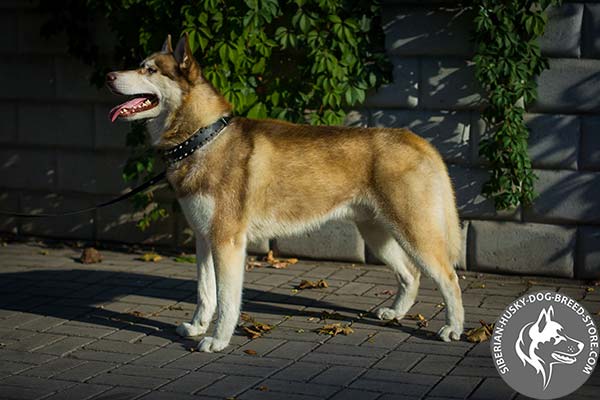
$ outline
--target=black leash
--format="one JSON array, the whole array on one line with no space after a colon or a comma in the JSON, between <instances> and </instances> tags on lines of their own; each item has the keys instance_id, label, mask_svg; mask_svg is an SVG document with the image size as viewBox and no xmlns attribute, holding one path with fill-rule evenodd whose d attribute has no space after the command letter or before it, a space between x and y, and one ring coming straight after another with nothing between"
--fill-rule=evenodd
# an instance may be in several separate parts
<instances>
[{"instance_id":1,"label":"black leash","mask_svg":"<svg viewBox=\"0 0 600 400\"><path fill-rule=\"evenodd\" d=\"M53 214L38 214L16 213L4 211L0 210L0 215L24 218L48 218L68 216L90 212L101 208L106 207L131 197L143 191L161 181L166 177L166 171L164 171L153 177L139 186L120 196L111 200L96 205L88 208L66 212Z\"/></svg>"}]
</instances>

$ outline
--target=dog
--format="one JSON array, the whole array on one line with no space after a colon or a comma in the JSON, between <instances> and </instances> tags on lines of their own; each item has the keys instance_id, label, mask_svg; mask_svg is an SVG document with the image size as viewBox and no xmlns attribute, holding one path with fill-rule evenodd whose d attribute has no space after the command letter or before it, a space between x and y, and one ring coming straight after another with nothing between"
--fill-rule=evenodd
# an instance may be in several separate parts
<instances>
[{"instance_id":1,"label":"dog","mask_svg":"<svg viewBox=\"0 0 600 400\"><path fill-rule=\"evenodd\" d=\"M198 345L199 351L216 352L227 348L239 318L242 294L246 245L249 240L294 234L313 229L329 220L342 218L353 221L373 253L391 268L398 282L398 290L392 306L379 308L375 315L381 319L402 318L415 302L421 271L431 276L439 287L446 305L446 324L437 332L443 341L459 340L463 331L464 313L460 288L454 266L459 258L461 243L460 227L452 184L441 156L428 142L406 129L362 128L299 125L276 120L235 117L207 144L184 158L179 158L167 167L167 178L195 235L197 260L197 288L198 302L192 320L177 327L178 334L188 337L205 334L216 311L214 334L203 338ZM159 151L175 152L186 144L201 127L213 127L221 118L231 116L233 106L205 79L184 35L173 50L169 35L160 51L147 57L137 69L111 72L107 76L107 86L116 94L135 97L111 110L109 119L125 121L144 120L152 145Z\"/></svg>"},{"instance_id":2,"label":"dog","mask_svg":"<svg viewBox=\"0 0 600 400\"><path fill-rule=\"evenodd\" d=\"M564 327L558 322L554 320L554 310L551 305L546 309L542 309L538 318L535 322L531 322L527 324L521 329L515 348L517 354L524 366L529 365L535 369L537 374L541 374L542 378L543 389L545 390L550 383L554 366L558 364L570 365L576 362L576 357L582 352L584 345L582 342L570 337L564 333Z\"/></svg>"}]
</instances>

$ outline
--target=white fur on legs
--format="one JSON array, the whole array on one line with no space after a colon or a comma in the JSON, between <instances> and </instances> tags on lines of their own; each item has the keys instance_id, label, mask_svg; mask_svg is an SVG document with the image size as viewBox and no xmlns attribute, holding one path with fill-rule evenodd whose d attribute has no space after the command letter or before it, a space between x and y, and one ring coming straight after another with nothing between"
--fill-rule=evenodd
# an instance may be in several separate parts
<instances>
[{"instance_id":1,"label":"white fur on legs","mask_svg":"<svg viewBox=\"0 0 600 400\"><path fill-rule=\"evenodd\" d=\"M215 325L213 336L203 338L199 344L198 349L204 352L217 352L222 350L229 344L239 318L242 295L242 291L244 272L245 251L246 243L245 238L241 239L233 240L225 244L213 247L213 253L215 264L215 268L217 291L217 319Z\"/></svg>"},{"instance_id":2,"label":"white fur on legs","mask_svg":"<svg viewBox=\"0 0 600 400\"><path fill-rule=\"evenodd\" d=\"M423 267L436 283L443 297L446 307L446 324L438 332L440 339L446 342L453 340L459 340L464 329L464 309L462 303L462 296L456 272L452 269L449 276L445 270L438 268L430 268L429 265L435 265L436 260L432 257L423 260Z\"/></svg>"},{"instance_id":3,"label":"white fur on legs","mask_svg":"<svg viewBox=\"0 0 600 400\"><path fill-rule=\"evenodd\" d=\"M378 319L387 320L396 318L400 319L404 317L414 303L418 292L420 272L413 266L411 261L406 253L391 234L387 232L384 226L375 222L374 221L357 223L357 226L363 238L375 256L391 268L396 277L398 284L397 292L392 307L381 307L374 311Z\"/></svg>"},{"instance_id":4,"label":"white fur on legs","mask_svg":"<svg viewBox=\"0 0 600 400\"><path fill-rule=\"evenodd\" d=\"M211 248L206 238L196 233L196 254L197 276L197 305L190 323L185 322L178 326L176 331L180 336L187 337L197 336L206 332L210 323L216 307L216 293L215 274Z\"/></svg>"}]
</instances>

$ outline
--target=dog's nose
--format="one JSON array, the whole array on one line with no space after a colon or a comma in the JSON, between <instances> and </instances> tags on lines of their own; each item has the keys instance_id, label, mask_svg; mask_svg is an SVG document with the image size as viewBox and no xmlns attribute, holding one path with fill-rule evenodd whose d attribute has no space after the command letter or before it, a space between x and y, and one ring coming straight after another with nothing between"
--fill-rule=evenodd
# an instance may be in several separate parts
<instances>
[{"instance_id":1,"label":"dog's nose","mask_svg":"<svg viewBox=\"0 0 600 400\"><path fill-rule=\"evenodd\" d=\"M116 80L117 78L117 74L115 72L111 72L106 75L106 82L112 82Z\"/></svg>"}]
</instances>

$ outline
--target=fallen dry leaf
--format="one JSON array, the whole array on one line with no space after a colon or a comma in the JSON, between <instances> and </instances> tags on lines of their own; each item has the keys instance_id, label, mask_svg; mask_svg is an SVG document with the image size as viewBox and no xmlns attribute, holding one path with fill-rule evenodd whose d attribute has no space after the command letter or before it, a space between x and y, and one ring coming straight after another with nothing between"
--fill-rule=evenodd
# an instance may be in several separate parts
<instances>
[{"instance_id":1,"label":"fallen dry leaf","mask_svg":"<svg viewBox=\"0 0 600 400\"><path fill-rule=\"evenodd\" d=\"M41 250L38 253L41 255L45 255L43 256L49 255L49 251L47 250Z\"/></svg>"},{"instance_id":2,"label":"fallen dry leaf","mask_svg":"<svg viewBox=\"0 0 600 400\"><path fill-rule=\"evenodd\" d=\"M469 342L478 343L486 341L491 337L494 328L494 324L489 324L482 320L480 320L481 327L471 329L466 332L466 337Z\"/></svg>"},{"instance_id":3,"label":"fallen dry leaf","mask_svg":"<svg viewBox=\"0 0 600 400\"><path fill-rule=\"evenodd\" d=\"M298 286L295 288L299 290L318 288L328 288L329 286L326 281L325 282L322 278L321 280L317 281L302 280Z\"/></svg>"},{"instance_id":4,"label":"fallen dry leaf","mask_svg":"<svg viewBox=\"0 0 600 400\"><path fill-rule=\"evenodd\" d=\"M80 262L84 264L89 264L98 263L102 261L102 257L100 253L95 248L91 247L88 247L83 250L81 255L79 259Z\"/></svg>"},{"instance_id":5,"label":"fallen dry leaf","mask_svg":"<svg viewBox=\"0 0 600 400\"><path fill-rule=\"evenodd\" d=\"M174 258L174 261L180 263L192 263L192 264L196 263L196 257L192 255L190 255L182 254Z\"/></svg>"},{"instance_id":6,"label":"fallen dry leaf","mask_svg":"<svg viewBox=\"0 0 600 400\"><path fill-rule=\"evenodd\" d=\"M265 324L255 320L255 319L246 313L241 313L241 319L249 324L241 326L242 331L246 334L249 339L255 339L261 337L263 334L268 332L274 328L267 324Z\"/></svg>"},{"instance_id":7,"label":"fallen dry leaf","mask_svg":"<svg viewBox=\"0 0 600 400\"><path fill-rule=\"evenodd\" d=\"M270 389L266 386L262 385L257 388L259 391L263 391L264 392L269 390Z\"/></svg>"},{"instance_id":8,"label":"fallen dry leaf","mask_svg":"<svg viewBox=\"0 0 600 400\"><path fill-rule=\"evenodd\" d=\"M161 260L162 260L162 256L158 255L160 254L149 252L151 253L146 253L142 255L139 259L146 262L157 262Z\"/></svg>"},{"instance_id":9,"label":"fallen dry leaf","mask_svg":"<svg viewBox=\"0 0 600 400\"><path fill-rule=\"evenodd\" d=\"M257 355L257 352L255 350L249 349L247 349L243 351L245 353L249 355Z\"/></svg>"},{"instance_id":10,"label":"fallen dry leaf","mask_svg":"<svg viewBox=\"0 0 600 400\"><path fill-rule=\"evenodd\" d=\"M420 321L424 321L427 319L421 314L406 314L404 318L406 319Z\"/></svg>"},{"instance_id":11,"label":"fallen dry leaf","mask_svg":"<svg viewBox=\"0 0 600 400\"><path fill-rule=\"evenodd\" d=\"M395 295L395 292L394 291L387 289L389 290L385 290L379 293L379 295Z\"/></svg>"},{"instance_id":12,"label":"fallen dry leaf","mask_svg":"<svg viewBox=\"0 0 600 400\"><path fill-rule=\"evenodd\" d=\"M314 330L319 334L324 334L328 335L335 336L339 334L350 335L355 331L351 328L351 324L347 324L343 325L340 323L335 323L333 324L328 324Z\"/></svg>"},{"instance_id":13,"label":"fallen dry leaf","mask_svg":"<svg viewBox=\"0 0 600 400\"><path fill-rule=\"evenodd\" d=\"M180 311L184 310L182 306L172 305L170 306L168 306L168 310L176 310Z\"/></svg>"},{"instance_id":14,"label":"fallen dry leaf","mask_svg":"<svg viewBox=\"0 0 600 400\"><path fill-rule=\"evenodd\" d=\"M130 312L127 314L137 317L144 317L145 315L145 314L139 311L135 310Z\"/></svg>"},{"instance_id":15,"label":"fallen dry leaf","mask_svg":"<svg viewBox=\"0 0 600 400\"><path fill-rule=\"evenodd\" d=\"M591 293L589 292L593 292L596 290L592 287L588 287L584 290L586 290L586 292Z\"/></svg>"},{"instance_id":16,"label":"fallen dry leaf","mask_svg":"<svg viewBox=\"0 0 600 400\"><path fill-rule=\"evenodd\" d=\"M286 267L290 264L295 264L299 261L298 260L297 258L286 258L278 259L280 258L275 258L272 250L270 250L264 258L264 262L265 260L272 268L281 269L288 268Z\"/></svg>"}]
</instances>

